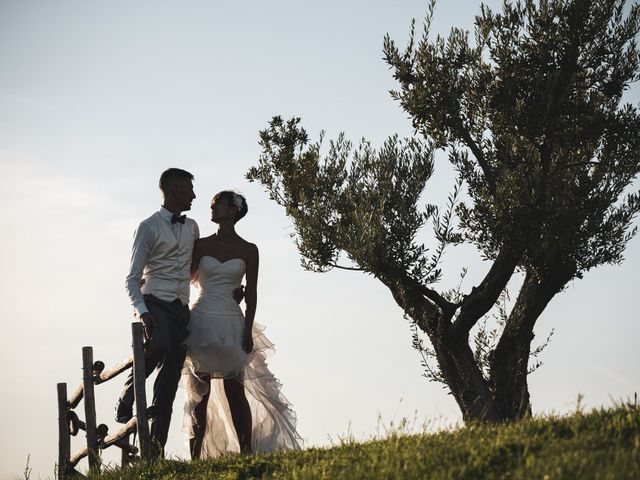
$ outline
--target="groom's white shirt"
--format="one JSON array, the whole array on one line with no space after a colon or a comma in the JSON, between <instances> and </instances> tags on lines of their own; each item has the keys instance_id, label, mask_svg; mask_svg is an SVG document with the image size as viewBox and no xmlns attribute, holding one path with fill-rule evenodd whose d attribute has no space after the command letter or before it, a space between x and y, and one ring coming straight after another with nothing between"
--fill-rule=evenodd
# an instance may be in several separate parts
<instances>
[{"instance_id":1,"label":"groom's white shirt","mask_svg":"<svg viewBox=\"0 0 640 480\"><path fill-rule=\"evenodd\" d=\"M162 206L159 211L141 222L135 233L129 272L126 278L126 290L135 311L138 316L148 311L144 301L143 294L151 294L160 299L169 302L179 299L183 305L187 305L189 301L190 283L190 267L194 243L199 237L199 229L197 223L192 219L186 217L184 225L178 221L172 225L171 221L173 214ZM140 287L141 278L145 280L144 286Z\"/></svg>"}]
</instances>

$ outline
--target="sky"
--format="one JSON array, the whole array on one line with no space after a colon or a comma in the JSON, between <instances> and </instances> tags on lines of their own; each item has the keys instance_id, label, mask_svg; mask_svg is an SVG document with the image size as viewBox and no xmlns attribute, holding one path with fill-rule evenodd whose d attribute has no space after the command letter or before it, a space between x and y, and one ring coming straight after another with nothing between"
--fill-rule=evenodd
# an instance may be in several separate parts
<instances>
[{"instance_id":1,"label":"sky","mask_svg":"<svg viewBox=\"0 0 640 480\"><path fill-rule=\"evenodd\" d=\"M330 139L342 131L355 142L364 137L379 147L390 134L412 135L407 116L387 93L396 86L381 53L385 32L404 46L412 18L423 19L427 1L197 1L131 2L0 0L0 202L3 224L0 240L0 317L3 339L0 357L0 480L14 478L23 472L29 455L33 478L52 478L57 454L56 382L67 382L70 392L81 382L82 346L94 346L94 357L110 365L130 355L130 324L134 319L124 289L134 228L159 207L158 176L173 165L194 172L197 198L189 215L199 222L202 236L214 232L207 213L211 196L228 187L245 193L250 213L237 225L240 234L260 247L259 303L256 317L278 349L269 364L297 413L299 430L307 446L330 445L349 435L361 440L384 434L406 418L415 431L445 427L461 422L457 405L441 386L423 379L418 355L411 347L410 326L386 289L369 276L343 270L319 274L304 271L291 237L293 224L258 184L249 184L243 176L259 157L258 133L274 115L299 116L313 140L325 129ZM555 332L542 357L544 365L529 377L534 413L574 411L579 394L586 409L631 399L640 389L640 364L637 360L638 318L637 272L640 268L640 238L630 242L623 265L598 267L554 298L537 323L535 344ZM450 250L445 258L443 288L455 285L462 267L470 268L462 288L469 290L489 270L471 247ZM453 25L470 29L479 1L440 1L434 20L434 32L445 34ZM96 388L98 421L116 429L112 411L123 380L118 378ZM431 202L444 204L453 181L445 156L438 155L435 174L425 194ZM174 458L189 456L181 426L183 391L178 391L167 450ZM120 453L113 448L105 451L105 462L115 462ZM640 96L637 84L626 95L636 105ZM82 436L72 439L72 451L82 447Z\"/></svg>"}]
</instances>

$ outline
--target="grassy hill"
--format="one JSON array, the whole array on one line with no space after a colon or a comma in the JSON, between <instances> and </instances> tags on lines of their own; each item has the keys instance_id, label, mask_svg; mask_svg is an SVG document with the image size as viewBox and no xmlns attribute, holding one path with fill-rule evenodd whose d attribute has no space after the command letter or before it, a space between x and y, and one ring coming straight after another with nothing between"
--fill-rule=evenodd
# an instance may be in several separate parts
<instances>
[{"instance_id":1,"label":"grassy hill","mask_svg":"<svg viewBox=\"0 0 640 480\"><path fill-rule=\"evenodd\" d=\"M635 404L560 417L546 416L498 426L475 425L441 433L418 435L390 435L388 439L359 443L347 441L333 448L313 448L302 451L243 457L229 456L219 459L193 462L165 460L149 465L138 464L122 470L106 471L100 479L156 480L163 479L250 479L254 478L355 480L360 479L535 479L544 480L567 479L640 479L640 406Z\"/></svg>"}]
</instances>

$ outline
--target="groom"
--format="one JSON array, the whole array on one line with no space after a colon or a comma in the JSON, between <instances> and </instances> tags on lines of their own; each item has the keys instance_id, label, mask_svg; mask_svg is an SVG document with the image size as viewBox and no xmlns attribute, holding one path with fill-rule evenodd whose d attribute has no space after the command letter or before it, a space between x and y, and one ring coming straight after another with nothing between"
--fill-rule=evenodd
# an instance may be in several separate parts
<instances>
[{"instance_id":1,"label":"groom","mask_svg":"<svg viewBox=\"0 0 640 480\"><path fill-rule=\"evenodd\" d=\"M196 197L193 188L193 174L181 169L171 168L162 173L159 183L164 199L161 209L141 222L135 233L129 272L126 278L126 290L136 315L143 324L145 343L145 375L149 376L155 369L159 368L153 391L154 416L151 420L151 434L154 456L162 455L167 439L173 404L186 352L180 343L186 338L189 315L190 268L194 243L199 237L198 223L180 213L190 210L192 202ZM133 377L131 372L116 406L116 422L125 423L133 417Z\"/></svg>"}]
</instances>

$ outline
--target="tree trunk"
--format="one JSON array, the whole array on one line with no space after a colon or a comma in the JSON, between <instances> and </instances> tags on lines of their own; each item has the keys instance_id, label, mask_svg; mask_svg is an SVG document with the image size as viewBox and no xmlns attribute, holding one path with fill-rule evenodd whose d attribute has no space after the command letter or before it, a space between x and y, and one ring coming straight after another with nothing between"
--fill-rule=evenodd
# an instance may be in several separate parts
<instances>
[{"instance_id":1,"label":"tree trunk","mask_svg":"<svg viewBox=\"0 0 640 480\"><path fill-rule=\"evenodd\" d=\"M534 337L533 329L537 320L549 302L564 286L572 277L570 269L565 267L549 274L542 279L532 271L527 271L524 282L512 311L506 323L504 330L496 347L490 358L490 380L496 406L502 420L511 420L530 415L531 409L527 378L531 342Z\"/></svg>"},{"instance_id":2,"label":"tree trunk","mask_svg":"<svg viewBox=\"0 0 640 480\"><path fill-rule=\"evenodd\" d=\"M469 344L469 335L466 323L474 325L486 309L478 309L473 321L467 319L464 324L450 321L450 316L429 299L425 298L418 287L405 279L389 280L389 276L379 277L390 289L396 302L415 322L418 327L430 337L443 378L462 412L464 421L498 422L520 418L531 413L527 379L529 354L535 322L553 296L561 290L572 277L573 269L559 263L542 278L532 271L528 271L514 307L506 323L504 331L490 359L490 380L486 380ZM485 291L476 289L471 295L478 295Z\"/></svg>"},{"instance_id":3,"label":"tree trunk","mask_svg":"<svg viewBox=\"0 0 640 480\"><path fill-rule=\"evenodd\" d=\"M500 413L494 402L491 390L476 361L468 342L468 338L457 338L449 336L442 338L431 338L436 354L437 359L444 378L462 413L464 421L497 422L501 420Z\"/></svg>"},{"instance_id":4,"label":"tree trunk","mask_svg":"<svg viewBox=\"0 0 640 480\"><path fill-rule=\"evenodd\" d=\"M445 381L461 410L465 421L499 422L501 418L493 400L492 392L477 363L468 342L468 332L464 330L455 330L450 320L450 315L437 308L435 304L423 296L419 288L406 280L389 280L387 276L380 276L381 280L389 287L397 303L415 322L418 327L427 334L434 348L439 366Z\"/></svg>"}]
</instances>

